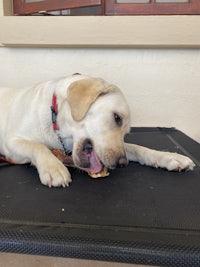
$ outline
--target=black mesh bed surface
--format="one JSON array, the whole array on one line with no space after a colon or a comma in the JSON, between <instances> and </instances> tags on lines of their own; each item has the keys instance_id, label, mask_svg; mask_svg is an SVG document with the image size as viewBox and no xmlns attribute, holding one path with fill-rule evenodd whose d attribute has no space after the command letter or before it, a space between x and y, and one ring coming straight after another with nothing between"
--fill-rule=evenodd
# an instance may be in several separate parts
<instances>
[{"instance_id":1,"label":"black mesh bed surface","mask_svg":"<svg viewBox=\"0 0 200 267\"><path fill-rule=\"evenodd\" d=\"M190 156L198 166L193 171L178 173L139 165L138 163L130 163L128 167L111 171L109 178L92 179L85 173L71 168L73 182L69 188L47 188L40 183L37 171L34 167L27 165L12 166L6 165L0 167L0 251L8 252L78 258L164 266L200 266L200 144L191 139L181 132L173 128L134 128L126 138L126 141L165 151L177 152Z\"/></svg>"}]
</instances>

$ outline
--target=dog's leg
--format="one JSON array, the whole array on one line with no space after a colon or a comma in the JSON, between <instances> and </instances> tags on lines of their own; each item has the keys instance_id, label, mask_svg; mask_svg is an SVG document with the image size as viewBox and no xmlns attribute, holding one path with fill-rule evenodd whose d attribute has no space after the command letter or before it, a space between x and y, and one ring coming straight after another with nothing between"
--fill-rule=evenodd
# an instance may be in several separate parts
<instances>
[{"instance_id":1,"label":"dog's leg","mask_svg":"<svg viewBox=\"0 0 200 267\"><path fill-rule=\"evenodd\" d=\"M24 139L20 138L13 138L9 139L5 146L6 154L7 157L14 162L19 163L25 163L30 162L35 165L39 173L41 183L50 187L53 186L64 186L62 187L68 186L71 181L71 177L69 172L66 167L62 164L60 160L58 160L46 146L42 144Z\"/></svg>"},{"instance_id":2,"label":"dog's leg","mask_svg":"<svg viewBox=\"0 0 200 267\"><path fill-rule=\"evenodd\" d=\"M158 167L165 168L170 171L193 170L193 169L195 165L193 161L189 158L185 156L175 153L158 151L141 146L132 144L125 143L125 148L127 157L129 161L134 161L138 162L143 165L146 165L158 168Z\"/></svg>"}]
</instances>

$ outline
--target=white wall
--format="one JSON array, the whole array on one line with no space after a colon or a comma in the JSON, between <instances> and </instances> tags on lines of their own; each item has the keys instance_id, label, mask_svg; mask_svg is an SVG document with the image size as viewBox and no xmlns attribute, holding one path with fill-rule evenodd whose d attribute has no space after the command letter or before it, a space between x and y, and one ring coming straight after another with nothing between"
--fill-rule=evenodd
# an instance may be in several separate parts
<instances>
[{"instance_id":1,"label":"white wall","mask_svg":"<svg viewBox=\"0 0 200 267\"><path fill-rule=\"evenodd\" d=\"M161 50L109 49L34 49L6 48L2 47L0 50L0 86L17 87L29 85L42 81L77 72L84 73L93 76L100 76L117 85L123 90L131 107L132 113L132 126L152 126L175 127L184 132L199 142L200 140L200 50Z\"/></svg>"}]
</instances>

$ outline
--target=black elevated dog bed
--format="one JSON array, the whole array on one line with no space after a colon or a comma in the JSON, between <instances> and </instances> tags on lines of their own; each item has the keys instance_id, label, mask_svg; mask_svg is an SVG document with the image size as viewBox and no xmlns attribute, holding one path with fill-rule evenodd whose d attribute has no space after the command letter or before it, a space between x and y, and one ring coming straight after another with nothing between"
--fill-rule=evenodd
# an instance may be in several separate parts
<instances>
[{"instance_id":1,"label":"black elevated dog bed","mask_svg":"<svg viewBox=\"0 0 200 267\"><path fill-rule=\"evenodd\" d=\"M71 168L73 182L69 188L47 188L40 183L37 171L34 167L27 165L14 166L8 165L0 166L0 251L8 252L78 258L164 266L200 266L200 144L191 139L181 132L172 128L134 128L126 138L127 141L165 151L174 151L190 156L198 166L192 171L179 173L143 166L131 162L127 168L113 170L108 178L92 179L85 173Z\"/></svg>"}]
</instances>

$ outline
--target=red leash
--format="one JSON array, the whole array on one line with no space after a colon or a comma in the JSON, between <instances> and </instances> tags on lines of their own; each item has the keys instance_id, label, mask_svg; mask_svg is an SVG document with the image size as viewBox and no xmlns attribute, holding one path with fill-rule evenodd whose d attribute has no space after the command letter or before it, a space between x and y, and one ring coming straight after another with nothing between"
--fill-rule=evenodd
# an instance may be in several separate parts
<instances>
[{"instance_id":1,"label":"red leash","mask_svg":"<svg viewBox=\"0 0 200 267\"><path fill-rule=\"evenodd\" d=\"M0 166L7 165L17 165L17 163L15 163L5 158L4 156L0 155Z\"/></svg>"}]
</instances>

